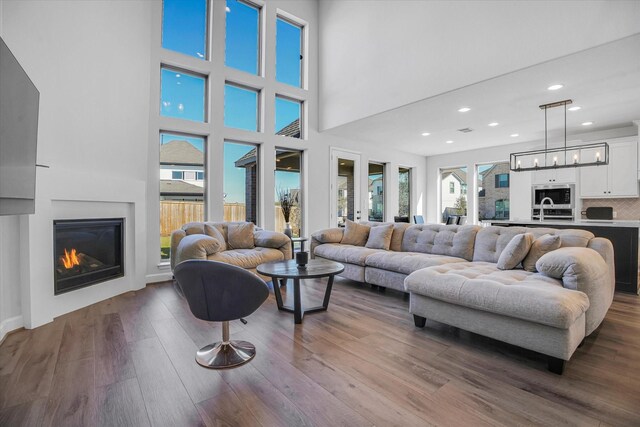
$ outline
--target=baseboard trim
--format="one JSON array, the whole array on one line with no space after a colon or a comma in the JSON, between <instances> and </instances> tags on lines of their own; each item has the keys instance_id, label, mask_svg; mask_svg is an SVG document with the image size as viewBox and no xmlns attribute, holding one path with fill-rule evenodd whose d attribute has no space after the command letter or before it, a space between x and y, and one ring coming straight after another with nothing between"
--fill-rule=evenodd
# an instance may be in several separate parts
<instances>
[{"instance_id":1,"label":"baseboard trim","mask_svg":"<svg viewBox=\"0 0 640 427\"><path fill-rule=\"evenodd\" d=\"M24 325L23 316L19 315L11 318L6 319L0 323L0 344L3 342L8 333L12 332L23 327Z\"/></svg>"},{"instance_id":2,"label":"baseboard trim","mask_svg":"<svg viewBox=\"0 0 640 427\"><path fill-rule=\"evenodd\" d=\"M165 272L167 273L162 273L146 275L145 282L146 280L146 284L162 282L169 281L173 279L173 275L172 272Z\"/></svg>"}]
</instances>

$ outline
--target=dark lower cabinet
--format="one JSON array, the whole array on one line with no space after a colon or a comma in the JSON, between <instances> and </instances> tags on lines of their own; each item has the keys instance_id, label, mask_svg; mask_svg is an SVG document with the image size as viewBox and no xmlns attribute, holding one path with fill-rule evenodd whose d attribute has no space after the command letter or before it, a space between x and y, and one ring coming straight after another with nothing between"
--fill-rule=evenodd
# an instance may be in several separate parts
<instances>
[{"instance_id":1,"label":"dark lower cabinet","mask_svg":"<svg viewBox=\"0 0 640 427\"><path fill-rule=\"evenodd\" d=\"M567 225L549 224L511 223L507 224L503 223L496 223L495 226L514 226L554 228L561 229L580 229L590 231L597 237L607 238L612 242L614 250L615 273L616 281L616 291L628 292L638 294L638 242L639 229L632 227L598 226L565 224Z\"/></svg>"}]
</instances>

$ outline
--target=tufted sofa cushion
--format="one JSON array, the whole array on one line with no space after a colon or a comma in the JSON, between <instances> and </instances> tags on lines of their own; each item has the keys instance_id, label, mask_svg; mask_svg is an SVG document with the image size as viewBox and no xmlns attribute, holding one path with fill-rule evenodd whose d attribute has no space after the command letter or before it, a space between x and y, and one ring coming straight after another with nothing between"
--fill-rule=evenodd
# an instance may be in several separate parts
<instances>
[{"instance_id":1,"label":"tufted sofa cushion","mask_svg":"<svg viewBox=\"0 0 640 427\"><path fill-rule=\"evenodd\" d=\"M463 258L414 252L381 252L370 255L366 258L366 266L405 274L409 274L417 270L428 267L457 262L468 263Z\"/></svg>"},{"instance_id":2,"label":"tufted sofa cushion","mask_svg":"<svg viewBox=\"0 0 640 427\"><path fill-rule=\"evenodd\" d=\"M471 308L521 319L553 327L567 329L589 308L589 298L582 292L563 288L561 281L541 274L528 272L523 270L499 270L494 262L474 262L472 263L453 263L419 270L409 275L405 280L405 290L446 302Z\"/></svg>"},{"instance_id":3,"label":"tufted sofa cushion","mask_svg":"<svg viewBox=\"0 0 640 427\"><path fill-rule=\"evenodd\" d=\"M474 255L474 244L478 231L481 227L472 225L457 226L438 224L417 224L411 226L405 230L402 245L402 252L417 252L440 255L444 255L461 258L471 261Z\"/></svg>"},{"instance_id":4,"label":"tufted sofa cushion","mask_svg":"<svg viewBox=\"0 0 640 427\"><path fill-rule=\"evenodd\" d=\"M330 243L321 245L315 248L315 255L320 257L338 262L341 262L353 264L361 266L365 266L365 260L371 255L380 252L386 253L388 252L378 249L372 249L359 246L342 244L340 243Z\"/></svg>"},{"instance_id":5,"label":"tufted sofa cushion","mask_svg":"<svg viewBox=\"0 0 640 427\"><path fill-rule=\"evenodd\" d=\"M478 231L475 241L475 246L473 250L473 261L480 261L497 263L501 253L514 236L518 234L531 233L537 238L546 234L559 235L561 240L561 247L586 247L594 237L593 233L584 230L570 229L533 228L519 227L507 227L491 226L482 228Z\"/></svg>"}]
</instances>

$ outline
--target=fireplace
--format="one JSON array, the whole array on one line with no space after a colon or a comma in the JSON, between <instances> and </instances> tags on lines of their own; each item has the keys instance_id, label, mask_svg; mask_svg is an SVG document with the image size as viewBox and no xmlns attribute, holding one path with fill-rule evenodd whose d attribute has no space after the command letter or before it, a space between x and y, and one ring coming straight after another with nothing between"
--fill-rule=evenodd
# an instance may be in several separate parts
<instances>
[{"instance_id":1,"label":"fireplace","mask_svg":"<svg viewBox=\"0 0 640 427\"><path fill-rule=\"evenodd\" d=\"M60 294L116 278L124 276L123 232L124 218L110 219L54 220L54 295Z\"/></svg>"}]
</instances>

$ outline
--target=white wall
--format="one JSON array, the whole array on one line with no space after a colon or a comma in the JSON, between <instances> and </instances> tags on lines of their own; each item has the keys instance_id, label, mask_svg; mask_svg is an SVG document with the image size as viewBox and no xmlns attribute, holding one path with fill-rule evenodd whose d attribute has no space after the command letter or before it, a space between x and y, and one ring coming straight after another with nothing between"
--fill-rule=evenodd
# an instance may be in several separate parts
<instances>
[{"instance_id":1,"label":"white wall","mask_svg":"<svg viewBox=\"0 0 640 427\"><path fill-rule=\"evenodd\" d=\"M480 164L509 161L509 153L534 149L539 149L545 145L543 140L466 151L427 157L427 177L426 218L427 222L439 222L440 218L438 186L440 168L467 166L468 182L468 218L473 221L477 221L477 195L475 171L475 165ZM510 213L511 219L531 219L531 172L526 172L510 173ZM621 128L569 136L567 140L584 142L628 136L637 135L639 131L635 125ZM576 209L581 209L577 204Z\"/></svg>"},{"instance_id":2,"label":"white wall","mask_svg":"<svg viewBox=\"0 0 640 427\"><path fill-rule=\"evenodd\" d=\"M134 186L146 180L149 104L150 18L151 2L143 0L113 1L0 1L0 25L1 35L40 92L40 105L38 147L38 163L50 166L48 174L73 171L88 172L107 181L115 175L127 186ZM11 295L10 310L0 304L0 320L16 313L15 289L20 280L28 280L18 272L24 268L3 258L0 276L0 295ZM8 258L12 261L17 247L33 237L16 234L16 224L25 222L15 217L0 218L1 250L5 254L11 248ZM36 199L36 216L46 208ZM70 186L83 186L84 182L64 182ZM144 216L138 225L145 229ZM40 168L37 179L42 179L43 174ZM41 237L51 240L51 235Z\"/></svg>"},{"instance_id":3,"label":"white wall","mask_svg":"<svg viewBox=\"0 0 640 427\"><path fill-rule=\"evenodd\" d=\"M320 58L327 58L320 63L321 129L327 129L536 64L640 32L640 2L634 1L509 1L366 1L320 0Z\"/></svg>"}]
</instances>

